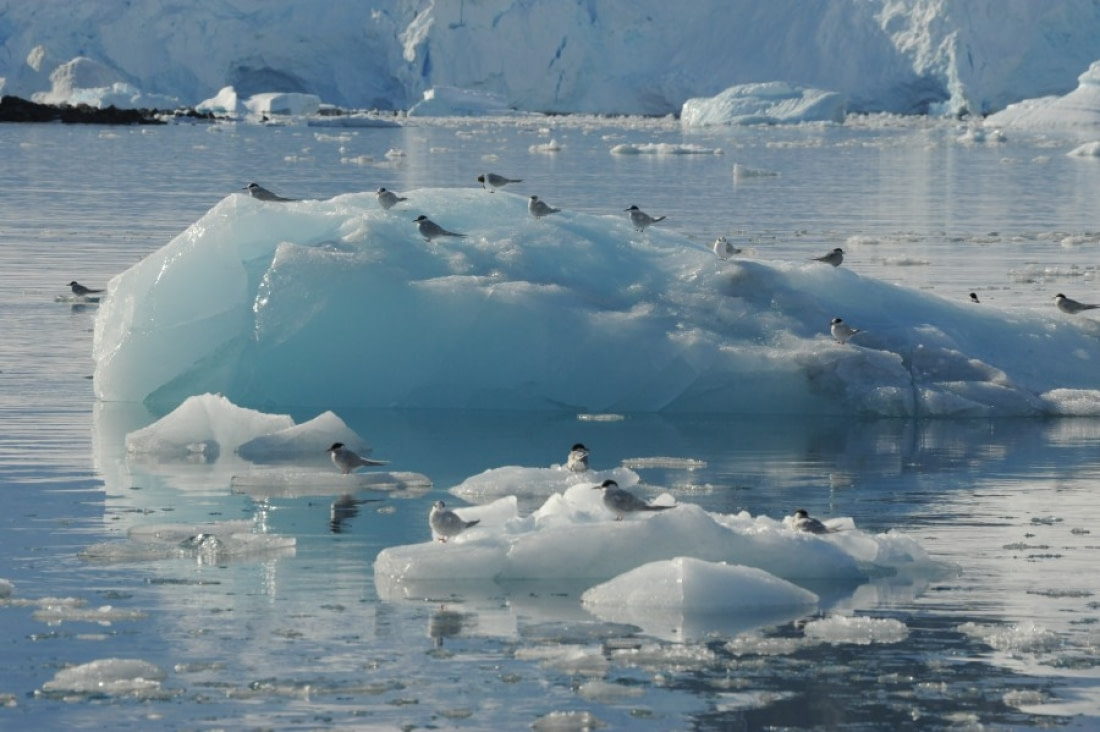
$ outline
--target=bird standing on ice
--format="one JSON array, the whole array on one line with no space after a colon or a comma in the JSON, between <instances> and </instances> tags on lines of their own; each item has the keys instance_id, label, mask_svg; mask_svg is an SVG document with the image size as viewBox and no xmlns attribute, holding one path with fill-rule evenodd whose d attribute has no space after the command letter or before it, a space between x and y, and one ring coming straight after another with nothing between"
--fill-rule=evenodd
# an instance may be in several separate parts
<instances>
[{"instance_id":1,"label":"bird standing on ice","mask_svg":"<svg viewBox=\"0 0 1100 732\"><path fill-rule=\"evenodd\" d=\"M848 342L852 337L859 333L864 332L860 329L856 329L849 326L839 317L834 317L831 321L830 330L832 335L838 342L843 344Z\"/></svg>"},{"instance_id":2,"label":"bird standing on ice","mask_svg":"<svg viewBox=\"0 0 1100 732\"><path fill-rule=\"evenodd\" d=\"M252 181L242 189L248 192L250 196L259 200L270 201L289 201L294 200L280 196Z\"/></svg>"},{"instance_id":3,"label":"bird standing on ice","mask_svg":"<svg viewBox=\"0 0 1100 732\"><path fill-rule=\"evenodd\" d=\"M380 187L376 192L378 202L384 210L388 210L398 203L408 200L407 198L399 196L383 187Z\"/></svg>"},{"instance_id":4,"label":"bird standing on ice","mask_svg":"<svg viewBox=\"0 0 1100 732\"><path fill-rule=\"evenodd\" d=\"M823 534L833 532L823 522L809 515L805 509L798 509L791 520L791 524L795 530L816 534Z\"/></svg>"},{"instance_id":5,"label":"bird standing on ice","mask_svg":"<svg viewBox=\"0 0 1100 732\"><path fill-rule=\"evenodd\" d=\"M420 215L414 220L417 225L419 233L430 243L433 239L443 237L464 237L467 235L449 231L443 228L424 215Z\"/></svg>"},{"instance_id":6,"label":"bird standing on ice","mask_svg":"<svg viewBox=\"0 0 1100 732\"><path fill-rule=\"evenodd\" d=\"M719 236L713 243L712 248L716 256L722 260L726 260L735 255L741 253L741 250L735 247L723 236Z\"/></svg>"},{"instance_id":7,"label":"bird standing on ice","mask_svg":"<svg viewBox=\"0 0 1100 732\"><path fill-rule=\"evenodd\" d=\"M511 179L504 176L492 173L486 173L478 176L477 179L482 186L492 192L496 189L512 183L521 183L523 179Z\"/></svg>"},{"instance_id":8,"label":"bird standing on ice","mask_svg":"<svg viewBox=\"0 0 1100 732\"><path fill-rule=\"evenodd\" d=\"M78 297L85 297L91 294L96 294L101 293L105 290L89 288L74 280L69 283L69 285L73 294Z\"/></svg>"},{"instance_id":9,"label":"bird standing on ice","mask_svg":"<svg viewBox=\"0 0 1100 732\"><path fill-rule=\"evenodd\" d=\"M1063 294L1059 293L1054 298L1056 306L1059 310L1068 314L1076 314L1088 310L1100 308L1100 305L1094 304L1088 304L1077 301L1067 297Z\"/></svg>"},{"instance_id":10,"label":"bird standing on ice","mask_svg":"<svg viewBox=\"0 0 1100 732\"><path fill-rule=\"evenodd\" d=\"M676 507L674 506L660 506L648 504L627 491L619 487L616 481L608 479L593 488L598 490L603 489L603 501L606 507L616 514L616 521L621 521L627 513L647 511L661 511Z\"/></svg>"},{"instance_id":11,"label":"bird standing on ice","mask_svg":"<svg viewBox=\"0 0 1100 732\"><path fill-rule=\"evenodd\" d=\"M362 457L347 447L341 442L335 442L326 452L330 452L332 461L345 475L360 467L375 466L385 465L386 461L378 461Z\"/></svg>"},{"instance_id":12,"label":"bird standing on ice","mask_svg":"<svg viewBox=\"0 0 1100 732\"><path fill-rule=\"evenodd\" d=\"M589 454L589 450L581 443L577 443L572 446L565 465L566 469L572 472L586 472L589 468L588 460Z\"/></svg>"},{"instance_id":13,"label":"bird standing on ice","mask_svg":"<svg viewBox=\"0 0 1100 732\"><path fill-rule=\"evenodd\" d=\"M631 205L629 208L625 209L629 214L630 221L636 230L642 232L651 225L664 220L666 216L653 217L647 214L635 205Z\"/></svg>"},{"instance_id":14,"label":"bird standing on ice","mask_svg":"<svg viewBox=\"0 0 1100 732\"><path fill-rule=\"evenodd\" d=\"M560 209L552 207L541 200L535 194L529 197L529 203L528 208L531 215L538 219L548 215L560 212Z\"/></svg>"},{"instance_id":15,"label":"bird standing on ice","mask_svg":"<svg viewBox=\"0 0 1100 732\"><path fill-rule=\"evenodd\" d=\"M459 535L467 529L479 523L480 519L469 521L463 520L453 511L446 509L444 501L440 500L434 503L430 511L429 518L430 528L438 540L445 543L448 539Z\"/></svg>"},{"instance_id":16,"label":"bird standing on ice","mask_svg":"<svg viewBox=\"0 0 1100 732\"><path fill-rule=\"evenodd\" d=\"M844 257L844 251L840 248L834 248L832 251L820 257L813 258L813 261L823 262L837 268L842 264Z\"/></svg>"}]
</instances>

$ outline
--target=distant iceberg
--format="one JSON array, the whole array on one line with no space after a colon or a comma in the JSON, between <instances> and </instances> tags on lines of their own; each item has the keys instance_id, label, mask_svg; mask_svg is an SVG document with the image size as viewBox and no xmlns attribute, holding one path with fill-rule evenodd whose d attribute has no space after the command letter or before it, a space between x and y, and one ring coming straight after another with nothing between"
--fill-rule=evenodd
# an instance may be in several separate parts
<instances>
[{"instance_id":1,"label":"distant iceberg","mask_svg":"<svg viewBox=\"0 0 1100 732\"><path fill-rule=\"evenodd\" d=\"M565 211L545 221L531 219L524 196L475 188L406 190L407 209L383 211L372 193L347 194L326 200L268 202L232 193L173 241L111 280L95 321L95 394L103 401L139 402L163 414L195 394L220 394L242 407L344 409L362 407L565 410L577 413L694 412L966 417L1079 414L1100 402L1087 396L1100 390L1100 322L1059 312L981 307L810 261L717 260L710 250L668 228L636 233L621 212L601 216ZM419 236L413 218L422 213L466 238L430 243ZM842 345L829 336L829 321L837 316L865 332Z\"/></svg>"},{"instance_id":2,"label":"distant iceberg","mask_svg":"<svg viewBox=\"0 0 1100 732\"><path fill-rule=\"evenodd\" d=\"M1081 127L1100 127L1100 61L1095 61L1078 78L1078 87L1064 96L1049 96L1021 101L987 117L985 123L990 126L1033 128Z\"/></svg>"},{"instance_id":3,"label":"distant iceberg","mask_svg":"<svg viewBox=\"0 0 1100 732\"><path fill-rule=\"evenodd\" d=\"M681 112L681 122L686 126L772 124L788 124L804 122L843 122L846 114L846 104L844 96L836 92L807 88L776 81L767 83L747 84L730 87L716 96L708 98L691 98L684 102Z\"/></svg>"},{"instance_id":4,"label":"distant iceberg","mask_svg":"<svg viewBox=\"0 0 1100 732\"><path fill-rule=\"evenodd\" d=\"M286 116L304 117L317 114L321 106L321 98L312 94L277 92L260 93L241 99L233 86L225 86L214 97L204 100L196 106L196 111L235 118L251 115L257 117Z\"/></svg>"},{"instance_id":5,"label":"distant iceberg","mask_svg":"<svg viewBox=\"0 0 1100 732\"><path fill-rule=\"evenodd\" d=\"M85 57L78 57L57 67L50 75L51 89L46 92L37 92L32 95L32 101L42 104L61 105L85 105L98 108L115 107L119 109L175 109L180 103L176 97L146 93L125 81L120 74L101 63Z\"/></svg>"},{"instance_id":6,"label":"distant iceberg","mask_svg":"<svg viewBox=\"0 0 1100 732\"><path fill-rule=\"evenodd\" d=\"M409 116L431 117L452 116L494 116L519 114L515 110L510 108L506 98L492 93L444 86L431 88L424 91L422 100L412 106L408 111Z\"/></svg>"}]
</instances>

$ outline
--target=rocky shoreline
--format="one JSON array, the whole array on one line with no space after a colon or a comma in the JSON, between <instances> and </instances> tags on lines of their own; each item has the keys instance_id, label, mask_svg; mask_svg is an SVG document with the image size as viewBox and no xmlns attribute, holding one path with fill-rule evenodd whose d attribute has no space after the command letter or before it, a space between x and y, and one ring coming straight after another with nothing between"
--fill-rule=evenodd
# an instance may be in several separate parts
<instances>
[{"instance_id":1,"label":"rocky shoreline","mask_svg":"<svg viewBox=\"0 0 1100 732\"><path fill-rule=\"evenodd\" d=\"M53 105L41 104L12 96L2 96L0 100L0 122L21 122L26 123L59 122L70 124L139 125L165 124L167 118L187 117L197 119L214 119L213 115L204 114L191 109L166 111L145 109L120 109L113 106L99 108L86 105Z\"/></svg>"}]
</instances>

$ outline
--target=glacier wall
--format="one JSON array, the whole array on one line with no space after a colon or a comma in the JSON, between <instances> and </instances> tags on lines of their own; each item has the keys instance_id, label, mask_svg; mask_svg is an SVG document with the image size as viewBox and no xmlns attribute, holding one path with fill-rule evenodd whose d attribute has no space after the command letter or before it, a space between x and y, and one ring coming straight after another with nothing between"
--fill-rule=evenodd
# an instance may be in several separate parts
<instances>
[{"instance_id":1,"label":"glacier wall","mask_svg":"<svg viewBox=\"0 0 1100 732\"><path fill-rule=\"evenodd\" d=\"M1071 91L1078 77L1100 54L1100 5L1087 0L1044 3L1027 0L841 0L807 3L800 0L699 0L687 5L655 0L455 0L388 0L318 6L301 0L195 0L189 3L55 0L48 3L0 0L0 74L3 93L29 98L73 81L57 70L75 58L86 57L106 69L106 83L126 83L148 93L194 105L232 84L243 95L273 91L310 92L333 104L359 108L408 109L431 87L450 86L498 94L515 108L534 111L664 115L677 112L687 98L713 95L736 84L781 81L839 92L847 97L850 111L956 112L963 108L994 111L1021 99Z\"/></svg>"}]
</instances>

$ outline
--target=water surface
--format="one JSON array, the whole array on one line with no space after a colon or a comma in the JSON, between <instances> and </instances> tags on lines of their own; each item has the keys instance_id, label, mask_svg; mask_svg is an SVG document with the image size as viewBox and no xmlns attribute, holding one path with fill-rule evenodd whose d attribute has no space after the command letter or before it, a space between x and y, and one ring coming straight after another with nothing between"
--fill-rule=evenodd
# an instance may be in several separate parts
<instances>
[{"instance_id":1,"label":"water surface","mask_svg":"<svg viewBox=\"0 0 1100 732\"><path fill-rule=\"evenodd\" d=\"M556 206L615 216L633 202L704 245L723 233L763 258L804 258L841 245L859 273L959 298L976 289L992 307L1041 308L1058 289L1089 300L1099 235L1093 222L1100 163L1065 156L1080 140L1067 136L1011 136L1006 144L961 144L955 126L923 124L684 132L671 122L484 121L377 130L250 126L126 128L5 125L0 143L7 174L0 184L0 310L5 328L0 364L0 489L4 498L0 575L16 586L2 613L8 646L0 665L0 727L338 728L520 728L551 720L625 728L1092 728L1100 717L1095 514L1100 422L1086 419L913 421L638 415L617 421L585 421L572 414L335 410L397 468L426 473L435 486L424 495L366 503L334 517L332 495L258 499L231 490L235 464L156 464L126 458L123 436L155 418L138 405L95 404L90 382L94 306L56 301L72 278L96 287L184 229L224 196L253 180L289 196L319 197L360 190L476 185L476 174L488 169L524 178L524 188ZM451 587L404 600L380 599L371 563L383 547L427 540L427 506L464 478L492 467L559 463L577 440L592 446L596 468L654 456L693 461L637 470L648 486L714 511L782 516L801 506L820 516L849 516L866 532L896 530L914 538L949 570L919 582L883 577L856 588L835 588L821 613L896 619L909 631L898 643L802 642L805 618L737 636L722 632L676 643L599 621L579 608L574 587ZM212 564L183 558L92 562L87 548L126 542L126 530L151 524L231 520L297 539L295 550ZM42 689L64 666L107 658L143 659L167 673L158 690L130 694L50 694ZM723 154L611 156L610 146L629 142L689 142ZM552 139L563 148L556 154L529 152ZM768 175L733 178L734 163Z\"/></svg>"}]
</instances>

